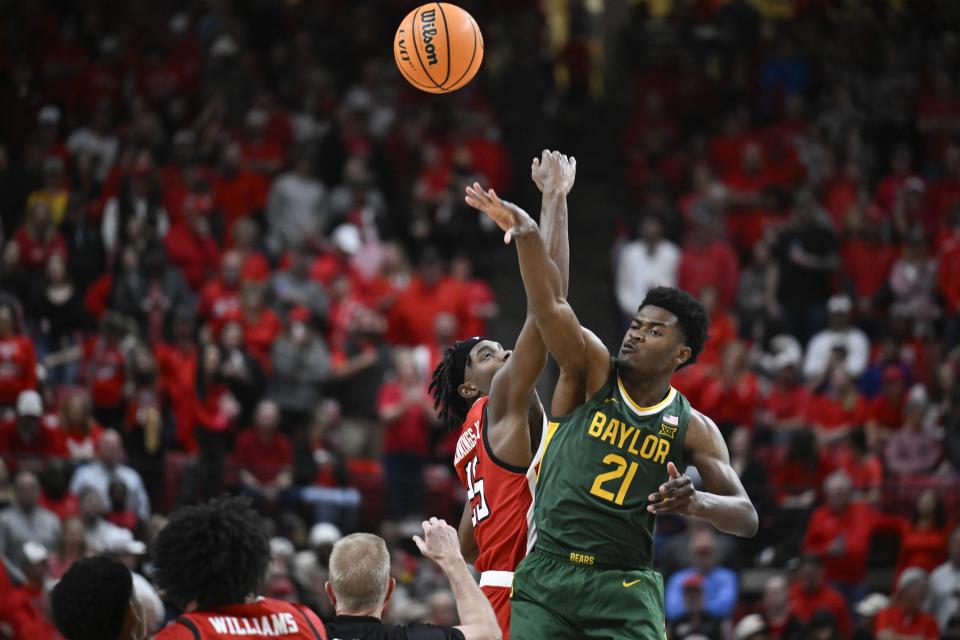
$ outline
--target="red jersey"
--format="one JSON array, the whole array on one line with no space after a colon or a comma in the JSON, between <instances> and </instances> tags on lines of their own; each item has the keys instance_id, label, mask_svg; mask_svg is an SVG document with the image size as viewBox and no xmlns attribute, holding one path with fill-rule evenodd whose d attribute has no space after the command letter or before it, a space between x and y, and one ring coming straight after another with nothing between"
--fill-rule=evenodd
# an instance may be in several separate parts
<instances>
[{"instance_id":1,"label":"red jersey","mask_svg":"<svg viewBox=\"0 0 960 640\"><path fill-rule=\"evenodd\" d=\"M259 598L255 603L220 607L213 611L192 613L181 616L169 624L156 636L157 640L209 640L233 638L242 636L248 638L286 638L290 640L327 640L326 629L318 617L310 610L288 602L267 598Z\"/></svg>"},{"instance_id":2,"label":"red jersey","mask_svg":"<svg viewBox=\"0 0 960 640\"><path fill-rule=\"evenodd\" d=\"M37 387L36 368L36 358L33 345L28 337L20 335L13 335L6 338L0 338L0 405L14 406L21 391Z\"/></svg>"},{"instance_id":3,"label":"red jersey","mask_svg":"<svg viewBox=\"0 0 960 640\"><path fill-rule=\"evenodd\" d=\"M480 585L493 606L505 640L509 639L509 590L512 584L512 573L533 546L536 534L533 518L533 508L535 473L534 469L543 449L535 454L531 465L525 468L508 465L496 459L488 440L486 414L487 396L476 401L469 412L456 447L454 462L459 479L466 490L470 504L474 535L479 552L475 566L481 573Z\"/></svg>"}]
</instances>

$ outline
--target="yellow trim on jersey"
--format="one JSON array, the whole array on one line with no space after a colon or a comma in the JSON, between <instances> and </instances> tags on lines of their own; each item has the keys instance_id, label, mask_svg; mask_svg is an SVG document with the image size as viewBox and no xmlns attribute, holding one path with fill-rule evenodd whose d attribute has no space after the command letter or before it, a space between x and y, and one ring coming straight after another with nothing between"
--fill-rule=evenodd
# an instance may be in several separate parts
<instances>
[{"instance_id":1,"label":"yellow trim on jersey","mask_svg":"<svg viewBox=\"0 0 960 640\"><path fill-rule=\"evenodd\" d=\"M632 400L627 392L619 375L617 381L619 390L628 407L635 413L640 416L646 416L653 415L660 412L667 406L674 401L677 393L676 389L671 386L667 396L660 402L650 407L643 407Z\"/></svg>"},{"instance_id":2,"label":"yellow trim on jersey","mask_svg":"<svg viewBox=\"0 0 960 640\"><path fill-rule=\"evenodd\" d=\"M547 430L544 436L544 442L542 451L536 469L536 475L539 480L540 470L544 461L548 447L555 433L560 426L560 422L548 422Z\"/></svg>"}]
</instances>

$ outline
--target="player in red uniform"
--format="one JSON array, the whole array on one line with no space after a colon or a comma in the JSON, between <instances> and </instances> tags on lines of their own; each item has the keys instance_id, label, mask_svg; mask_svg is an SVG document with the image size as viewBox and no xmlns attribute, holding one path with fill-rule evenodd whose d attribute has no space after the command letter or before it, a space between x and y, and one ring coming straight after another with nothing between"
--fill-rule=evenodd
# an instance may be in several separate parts
<instances>
[{"instance_id":1,"label":"player in red uniform","mask_svg":"<svg viewBox=\"0 0 960 640\"><path fill-rule=\"evenodd\" d=\"M487 338L476 337L456 343L445 351L442 362L436 367L430 387L442 420L451 428L462 428L455 452L455 467L468 496L459 530L462 554L481 572L480 585L494 609L504 638L509 639L510 595L513 571L533 544L533 472L545 419L544 410L535 391L536 381L546 362L546 349L533 318L528 314L513 351L505 350L502 345ZM543 194L540 226L551 255L567 282L569 257L566 196L574 184L576 160L546 150L531 166L532 178ZM562 378L557 385L577 384ZM563 413L562 409L554 406L553 413Z\"/></svg>"},{"instance_id":2,"label":"player in red uniform","mask_svg":"<svg viewBox=\"0 0 960 640\"><path fill-rule=\"evenodd\" d=\"M155 581L164 599L186 612L156 635L157 640L210 640L240 636L251 638L284 638L290 640L328 640L324 624L307 608L275 599L256 597L264 579L270 557L269 541L260 517L242 499L221 499L202 505L184 508L175 513L157 537L155 556Z\"/></svg>"}]
</instances>

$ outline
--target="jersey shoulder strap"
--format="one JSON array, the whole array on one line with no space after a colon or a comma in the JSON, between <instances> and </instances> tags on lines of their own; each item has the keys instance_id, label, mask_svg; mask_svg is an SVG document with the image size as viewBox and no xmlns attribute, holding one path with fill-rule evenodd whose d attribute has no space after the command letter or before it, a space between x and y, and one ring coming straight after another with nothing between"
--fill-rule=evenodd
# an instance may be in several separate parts
<instances>
[{"instance_id":1,"label":"jersey shoulder strap","mask_svg":"<svg viewBox=\"0 0 960 640\"><path fill-rule=\"evenodd\" d=\"M189 630L192 634L195 640L202 640L202 636L199 629L192 620L185 616L181 616L175 619L175 623L181 624Z\"/></svg>"}]
</instances>

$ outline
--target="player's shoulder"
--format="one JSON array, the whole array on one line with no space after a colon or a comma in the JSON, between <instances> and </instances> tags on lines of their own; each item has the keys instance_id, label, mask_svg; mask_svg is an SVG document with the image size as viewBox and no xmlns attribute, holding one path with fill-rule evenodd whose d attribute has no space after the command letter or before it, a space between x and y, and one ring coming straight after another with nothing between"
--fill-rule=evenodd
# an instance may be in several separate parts
<instances>
[{"instance_id":1,"label":"player's shoulder","mask_svg":"<svg viewBox=\"0 0 960 640\"><path fill-rule=\"evenodd\" d=\"M186 625L181 623L176 620L172 620L155 636L155 640L195 640L196 636Z\"/></svg>"}]
</instances>

